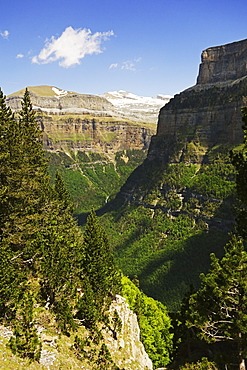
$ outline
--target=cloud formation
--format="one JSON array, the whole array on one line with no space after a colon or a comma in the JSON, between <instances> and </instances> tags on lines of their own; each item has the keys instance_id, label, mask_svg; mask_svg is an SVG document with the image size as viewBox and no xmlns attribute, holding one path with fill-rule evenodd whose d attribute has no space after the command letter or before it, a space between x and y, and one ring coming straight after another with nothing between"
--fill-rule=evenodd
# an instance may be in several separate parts
<instances>
[{"instance_id":1,"label":"cloud formation","mask_svg":"<svg viewBox=\"0 0 247 370\"><path fill-rule=\"evenodd\" d=\"M141 58L137 58L133 60L128 60L123 62L122 64L116 63L112 63L109 68L109 69L118 68L122 70L125 70L136 71L136 63L140 62L141 60Z\"/></svg>"},{"instance_id":2,"label":"cloud formation","mask_svg":"<svg viewBox=\"0 0 247 370\"><path fill-rule=\"evenodd\" d=\"M2 32L0 32L0 37L1 35L4 39L8 39L9 33L10 32L6 30Z\"/></svg>"},{"instance_id":3,"label":"cloud formation","mask_svg":"<svg viewBox=\"0 0 247 370\"><path fill-rule=\"evenodd\" d=\"M22 54L17 54L16 58L23 58L25 56Z\"/></svg>"},{"instance_id":4,"label":"cloud formation","mask_svg":"<svg viewBox=\"0 0 247 370\"><path fill-rule=\"evenodd\" d=\"M118 67L118 63L114 63L110 65L109 69L117 68Z\"/></svg>"},{"instance_id":5,"label":"cloud formation","mask_svg":"<svg viewBox=\"0 0 247 370\"><path fill-rule=\"evenodd\" d=\"M44 64L51 63L49 62L59 61L59 65L66 68L70 67L76 64L80 64L81 59L82 59L87 55L97 54L102 53L101 45L103 41L106 41L110 36L114 36L114 31L102 32L104 33L98 32L92 34L91 30L87 29L73 29L71 26L66 28L60 37L56 38L53 36L48 40L46 41L45 46L40 52L40 53L32 58L32 63Z\"/></svg>"}]
</instances>

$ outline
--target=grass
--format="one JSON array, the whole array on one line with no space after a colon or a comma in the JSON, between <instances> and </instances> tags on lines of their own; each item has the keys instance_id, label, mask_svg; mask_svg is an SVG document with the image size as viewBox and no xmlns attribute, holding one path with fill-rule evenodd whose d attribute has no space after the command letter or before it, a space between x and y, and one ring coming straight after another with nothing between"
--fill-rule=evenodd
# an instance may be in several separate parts
<instances>
[{"instance_id":1,"label":"grass","mask_svg":"<svg viewBox=\"0 0 247 370\"><path fill-rule=\"evenodd\" d=\"M80 327L76 332L72 332L69 337L62 334L58 335L58 334L54 328L47 331L49 337L53 337L57 338L55 342L55 347L51 346L45 342L42 343L42 349L46 351L46 353L50 353L54 355L55 361L51 364L44 364L36 362L30 363L28 360L15 356L8 347L8 339L0 336L0 370L21 370L25 369L32 370L45 370L49 369L60 370L75 370L85 368L89 370L92 368L86 360L79 360L73 352L72 348L74 341L76 335L80 335L81 338L83 338L88 334L84 328Z\"/></svg>"},{"instance_id":2,"label":"grass","mask_svg":"<svg viewBox=\"0 0 247 370\"><path fill-rule=\"evenodd\" d=\"M58 96L52 89L53 86L43 85L39 85L41 86L27 86L28 90L34 93L39 96ZM24 95L24 93L26 88L24 88L20 90L9 95L8 96ZM73 95L73 92L67 92L70 94L72 93Z\"/></svg>"}]
</instances>

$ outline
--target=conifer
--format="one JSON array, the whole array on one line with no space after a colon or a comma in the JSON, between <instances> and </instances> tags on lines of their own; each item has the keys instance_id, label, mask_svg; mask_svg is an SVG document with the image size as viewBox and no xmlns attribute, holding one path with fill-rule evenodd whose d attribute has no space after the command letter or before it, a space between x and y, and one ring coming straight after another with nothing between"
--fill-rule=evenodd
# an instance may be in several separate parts
<instances>
[{"instance_id":1,"label":"conifer","mask_svg":"<svg viewBox=\"0 0 247 370\"><path fill-rule=\"evenodd\" d=\"M211 256L211 268L208 274L202 274L201 277L202 282L200 290L190 297L190 313L191 321L200 331L202 338L209 342L226 341L231 341L237 344L237 355L239 359L239 370L245 370L244 360L246 354L247 333L246 329L247 307L247 253L244 249L243 241L234 235L229 243L225 246L225 254L220 261L213 253Z\"/></svg>"},{"instance_id":2,"label":"conifer","mask_svg":"<svg viewBox=\"0 0 247 370\"><path fill-rule=\"evenodd\" d=\"M19 305L19 308L17 314L17 319L15 320L13 336L10 338L9 345L13 353L23 358L27 358L31 361L39 361L41 354L41 350L42 346L38 336L37 331L34 325L33 316L33 307L34 301L31 293L27 291L24 296Z\"/></svg>"},{"instance_id":3,"label":"conifer","mask_svg":"<svg viewBox=\"0 0 247 370\"><path fill-rule=\"evenodd\" d=\"M84 246L85 250L84 267L85 275L89 278L92 289L100 306L102 306L104 300L110 292L113 294L117 291L119 284L119 275L114 263L113 256L105 233L101 227L94 211L92 210L88 216L84 236Z\"/></svg>"}]
</instances>

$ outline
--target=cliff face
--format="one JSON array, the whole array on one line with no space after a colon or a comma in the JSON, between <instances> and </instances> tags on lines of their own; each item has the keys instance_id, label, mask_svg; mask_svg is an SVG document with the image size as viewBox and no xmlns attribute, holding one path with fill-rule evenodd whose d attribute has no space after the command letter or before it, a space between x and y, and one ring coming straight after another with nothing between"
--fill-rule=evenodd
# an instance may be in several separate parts
<instances>
[{"instance_id":1,"label":"cliff face","mask_svg":"<svg viewBox=\"0 0 247 370\"><path fill-rule=\"evenodd\" d=\"M201 57L201 62L197 84L201 84L214 83L232 80L235 80L244 76L247 75L247 39L241 41L221 46L209 48L203 51Z\"/></svg>"},{"instance_id":2,"label":"cliff face","mask_svg":"<svg viewBox=\"0 0 247 370\"><path fill-rule=\"evenodd\" d=\"M164 107L160 111L156 136L152 137L148 158L152 159L156 158L164 162L171 161L179 161L184 158L190 147L190 162L196 162L204 160L208 150L216 145L233 146L243 142L242 121L241 108L247 104L247 39L231 44L208 49L202 52L202 62L196 85L188 89L177 95ZM190 143L193 143L194 148L192 151Z\"/></svg>"},{"instance_id":3,"label":"cliff face","mask_svg":"<svg viewBox=\"0 0 247 370\"><path fill-rule=\"evenodd\" d=\"M130 149L146 150L149 146L152 134L155 132L158 110L167 102L162 99L141 98L139 102L136 95L135 104L123 109L125 102L120 104L115 104L115 99L113 104L103 96L88 95L78 94L61 90L47 86L41 86L39 87L30 87L29 90L33 107L38 112L38 118L41 128L44 133L44 148L51 151L60 151L65 147L74 150L92 151L100 153L106 153L113 154L119 151ZM7 105L15 112L21 110L21 103L23 95L23 90L10 96L6 99ZM145 105L142 104L145 99ZM135 113L139 110L139 114Z\"/></svg>"},{"instance_id":4,"label":"cliff face","mask_svg":"<svg viewBox=\"0 0 247 370\"><path fill-rule=\"evenodd\" d=\"M75 115L72 117L67 117L61 116L57 119L59 117L43 116L39 117L40 124L44 132L44 148L48 150L58 151L65 146L75 150L92 151L100 153L114 153L118 151L129 149L137 149L144 150L148 148L153 131L148 128L132 125L120 120L94 117L86 117L80 116L76 117Z\"/></svg>"}]
</instances>

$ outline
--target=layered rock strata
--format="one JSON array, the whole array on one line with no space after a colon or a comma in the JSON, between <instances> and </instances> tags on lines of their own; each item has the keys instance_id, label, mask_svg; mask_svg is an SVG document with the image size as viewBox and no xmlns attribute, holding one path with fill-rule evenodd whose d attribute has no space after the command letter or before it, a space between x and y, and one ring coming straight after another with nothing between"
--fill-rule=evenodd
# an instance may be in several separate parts
<instances>
[{"instance_id":1,"label":"layered rock strata","mask_svg":"<svg viewBox=\"0 0 247 370\"><path fill-rule=\"evenodd\" d=\"M157 131L156 135L152 137L148 158L151 159L158 159L163 162L172 161L180 161L191 149L191 155L190 162L196 162L205 160L208 150L216 145L233 146L243 142L242 119L241 108L247 105L247 40L243 40L235 43L208 49L202 52L202 62L196 85L175 96L169 103L160 110ZM191 147L190 143L193 143L193 151Z\"/></svg>"},{"instance_id":2,"label":"layered rock strata","mask_svg":"<svg viewBox=\"0 0 247 370\"><path fill-rule=\"evenodd\" d=\"M45 117L41 116L39 118L40 124L44 132L44 148L53 151L60 151L62 147L67 147L73 150L92 151L99 153L108 153L112 154L122 150L135 149L145 150L149 147L151 136L153 132L148 128L127 124L123 121L111 120L97 120L93 118L74 117L66 118L61 117L58 121L54 119L54 117L49 116Z\"/></svg>"},{"instance_id":3,"label":"layered rock strata","mask_svg":"<svg viewBox=\"0 0 247 370\"><path fill-rule=\"evenodd\" d=\"M151 137L154 133L154 125L145 123L145 109L141 107L139 115L137 115L127 109L123 112L115 106L103 96L87 95L79 94L68 92L54 96L41 96L29 90L33 107L37 111L39 123L41 128L44 133L44 148L48 150L55 151L64 150L65 147L74 150L90 151L113 154L119 151L130 149L146 150L149 146ZM22 91L18 93L10 96L6 100L7 105L15 112L20 111L23 95ZM42 86L38 87L33 87L35 91L43 89L46 94L53 93L61 90L47 86ZM150 107L147 116L147 121L157 121L157 117L158 107L156 114ZM160 106L166 103L160 99Z\"/></svg>"}]
</instances>

